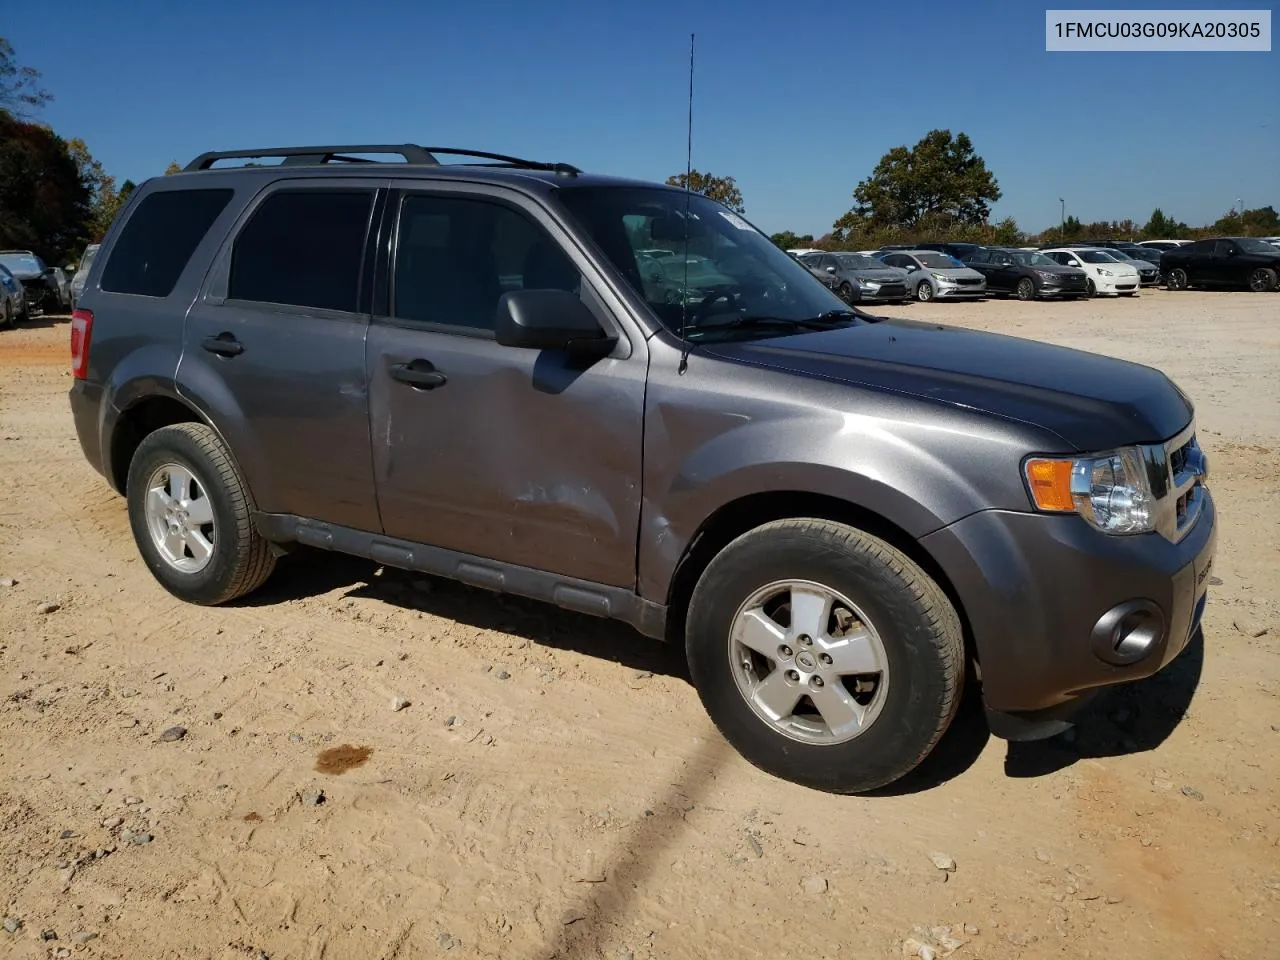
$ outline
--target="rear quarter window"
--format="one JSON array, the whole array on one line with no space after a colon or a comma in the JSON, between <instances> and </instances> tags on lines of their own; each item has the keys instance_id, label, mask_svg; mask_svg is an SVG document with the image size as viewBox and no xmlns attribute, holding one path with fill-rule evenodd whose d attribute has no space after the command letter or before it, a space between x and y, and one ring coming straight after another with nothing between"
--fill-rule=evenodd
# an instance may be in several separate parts
<instances>
[{"instance_id":1,"label":"rear quarter window","mask_svg":"<svg viewBox=\"0 0 1280 960\"><path fill-rule=\"evenodd\" d=\"M171 293L194 251L233 195L233 190L225 189L160 190L144 198L130 216L113 247L103 269L100 286L106 292L165 298Z\"/></svg>"}]
</instances>

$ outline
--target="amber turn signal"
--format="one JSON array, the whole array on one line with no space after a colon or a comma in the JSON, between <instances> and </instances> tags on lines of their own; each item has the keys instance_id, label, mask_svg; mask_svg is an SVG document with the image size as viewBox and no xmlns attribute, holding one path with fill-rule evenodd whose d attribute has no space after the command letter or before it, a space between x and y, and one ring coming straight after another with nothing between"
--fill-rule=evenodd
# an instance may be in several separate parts
<instances>
[{"instance_id":1,"label":"amber turn signal","mask_svg":"<svg viewBox=\"0 0 1280 960\"><path fill-rule=\"evenodd\" d=\"M1024 466L1029 487L1034 503L1039 509L1047 511L1076 511L1071 492L1072 460L1046 459L1029 459Z\"/></svg>"}]
</instances>

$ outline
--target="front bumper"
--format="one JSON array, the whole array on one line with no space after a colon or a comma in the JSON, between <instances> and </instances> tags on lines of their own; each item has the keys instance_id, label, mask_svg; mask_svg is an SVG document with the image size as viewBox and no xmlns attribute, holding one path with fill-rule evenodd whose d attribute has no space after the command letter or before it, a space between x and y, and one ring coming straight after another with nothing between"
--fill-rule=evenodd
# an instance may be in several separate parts
<instances>
[{"instance_id":1,"label":"front bumper","mask_svg":"<svg viewBox=\"0 0 1280 960\"><path fill-rule=\"evenodd\" d=\"M968 285L949 285L935 284L935 299L959 299L985 297L988 291L985 283Z\"/></svg>"},{"instance_id":2,"label":"front bumper","mask_svg":"<svg viewBox=\"0 0 1280 960\"><path fill-rule=\"evenodd\" d=\"M854 289L854 300L860 302L883 302L903 300L909 296L905 283L895 282L885 284L876 289L872 289L859 285Z\"/></svg>"},{"instance_id":3,"label":"front bumper","mask_svg":"<svg viewBox=\"0 0 1280 960\"><path fill-rule=\"evenodd\" d=\"M1156 533L1133 536L1110 536L1097 531L1077 515L1054 515L993 510L978 512L921 539L921 544L942 567L956 591L976 645L987 709L1028 721L1043 717L1064 717L1102 687L1137 680L1158 672L1182 651L1200 624L1216 542L1216 513L1210 492L1205 488L1202 513L1177 544ZM1110 611L1135 601L1154 607L1161 617L1156 635L1139 660L1121 666L1107 661L1095 652L1097 626Z\"/></svg>"}]
</instances>

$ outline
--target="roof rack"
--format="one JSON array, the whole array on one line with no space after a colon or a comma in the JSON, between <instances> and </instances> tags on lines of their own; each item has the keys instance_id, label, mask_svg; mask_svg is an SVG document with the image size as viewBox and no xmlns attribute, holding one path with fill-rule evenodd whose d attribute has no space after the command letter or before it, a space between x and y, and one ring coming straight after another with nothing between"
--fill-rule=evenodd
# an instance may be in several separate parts
<instances>
[{"instance_id":1,"label":"roof rack","mask_svg":"<svg viewBox=\"0 0 1280 960\"><path fill-rule=\"evenodd\" d=\"M212 151L199 155L184 168L184 172L209 170L218 160L239 159L282 158L282 165L320 165L330 163L371 163L378 162L354 154L383 154L400 156L408 164L439 165L436 153L493 161L497 164L574 176L582 172L578 168L566 163L552 163L528 160L503 154L449 147L425 147L408 143L396 145L339 145L269 148L246 151Z\"/></svg>"}]
</instances>

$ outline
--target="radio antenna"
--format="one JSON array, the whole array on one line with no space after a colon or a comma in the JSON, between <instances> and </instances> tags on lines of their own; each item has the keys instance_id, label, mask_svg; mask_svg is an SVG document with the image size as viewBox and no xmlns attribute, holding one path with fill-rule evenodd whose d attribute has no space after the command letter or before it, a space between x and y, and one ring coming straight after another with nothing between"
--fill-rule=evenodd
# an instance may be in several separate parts
<instances>
[{"instance_id":1,"label":"radio antenna","mask_svg":"<svg viewBox=\"0 0 1280 960\"><path fill-rule=\"evenodd\" d=\"M690 34L689 85L687 116L686 170L685 188L686 192L684 217L683 284L681 295L682 312L680 334L682 345L678 374L684 375L688 366L688 358L691 346L687 338L688 304L689 289L688 282L689 248L691 185L692 166L691 161L692 147L695 33Z\"/></svg>"}]
</instances>

